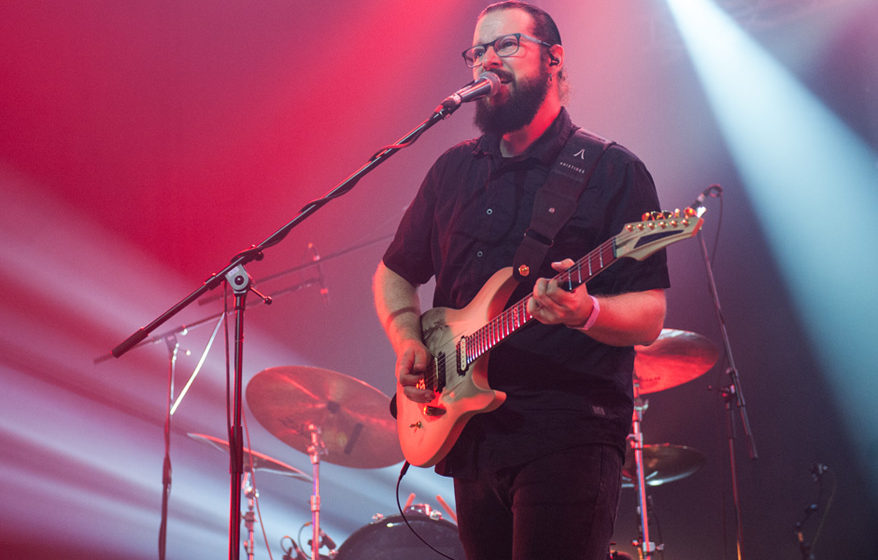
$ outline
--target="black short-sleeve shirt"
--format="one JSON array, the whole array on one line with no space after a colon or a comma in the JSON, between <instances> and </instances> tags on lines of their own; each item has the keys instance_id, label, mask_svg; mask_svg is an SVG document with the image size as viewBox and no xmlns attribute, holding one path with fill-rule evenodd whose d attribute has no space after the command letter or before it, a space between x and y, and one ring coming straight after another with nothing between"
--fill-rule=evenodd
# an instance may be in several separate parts
<instances>
[{"instance_id":1,"label":"black short-sleeve shirt","mask_svg":"<svg viewBox=\"0 0 878 560\"><path fill-rule=\"evenodd\" d=\"M605 346L582 333L560 325L532 323L500 344L489 355L489 384L507 393L507 401L494 412L475 416L468 423L454 448L435 470L443 475L473 477L480 470L493 471L528 461L546 453L586 443L609 443L625 453L625 439L630 430L633 401L632 386L634 348ZM530 222L535 192L545 183L553 162L575 128L564 108L549 129L523 155L505 159L499 152L499 138L488 135L456 145L434 163L404 216L383 261L386 266L416 286L436 277L433 306L460 308L466 306L493 273L512 264L513 257ZM614 143L602 157L569 222L559 232L538 275L530 278L556 276L548 263L566 258L578 259L619 232L626 223L639 221L644 212L660 210L654 183L643 163L626 149ZM622 258L587 284L590 294L605 295L669 287L665 251L660 251L643 261ZM514 303L529 293L534 285L532 280L522 282L509 301Z\"/></svg>"}]
</instances>

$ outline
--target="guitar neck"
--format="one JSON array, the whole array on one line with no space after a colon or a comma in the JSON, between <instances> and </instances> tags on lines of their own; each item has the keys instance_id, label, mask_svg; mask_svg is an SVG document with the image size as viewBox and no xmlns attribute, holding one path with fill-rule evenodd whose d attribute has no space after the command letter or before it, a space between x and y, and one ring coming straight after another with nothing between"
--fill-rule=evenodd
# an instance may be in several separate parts
<instances>
[{"instance_id":1,"label":"guitar neck","mask_svg":"<svg viewBox=\"0 0 878 560\"><path fill-rule=\"evenodd\" d=\"M460 349L459 362L461 366L468 366L524 326L533 319L533 315L527 311L527 303L533 296L528 295L507 308L470 335L464 337ZM616 237L608 240L577 261L568 269L553 278L560 286L569 291L589 281L616 261Z\"/></svg>"},{"instance_id":2,"label":"guitar neck","mask_svg":"<svg viewBox=\"0 0 878 560\"><path fill-rule=\"evenodd\" d=\"M624 257L642 260L667 245L695 235L701 227L703 221L694 208L688 208L683 211L645 213L641 222L625 224L619 234L609 239L577 261L568 269L553 278L561 287L570 291L589 281L620 258ZM529 322L533 317L527 310L527 303L532 297L527 296L506 309L470 335L462 337L458 345L458 368L462 372L472 363Z\"/></svg>"}]
</instances>

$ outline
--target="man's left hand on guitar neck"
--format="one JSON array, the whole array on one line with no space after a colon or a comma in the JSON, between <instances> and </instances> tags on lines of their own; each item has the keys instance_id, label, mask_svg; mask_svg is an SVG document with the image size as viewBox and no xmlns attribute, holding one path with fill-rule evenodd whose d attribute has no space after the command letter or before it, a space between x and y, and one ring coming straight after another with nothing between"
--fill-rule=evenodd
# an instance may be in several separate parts
<instances>
[{"instance_id":1,"label":"man's left hand on guitar neck","mask_svg":"<svg viewBox=\"0 0 878 560\"><path fill-rule=\"evenodd\" d=\"M666 303L664 291L659 289L640 292L632 292L599 298L600 310L594 321L589 321L591 314L597 311L584 283L572 291L566 290L550 278L541 278L536 281L531 298L527 304L527 311L538 321L545 324L563 324L580 330L587 325L586 333L597 341L614 346L648 345L659 336L664 322ZM563 272L575 264L570 258L550 264L555 271Z\"/></svg>"}]
</instances>

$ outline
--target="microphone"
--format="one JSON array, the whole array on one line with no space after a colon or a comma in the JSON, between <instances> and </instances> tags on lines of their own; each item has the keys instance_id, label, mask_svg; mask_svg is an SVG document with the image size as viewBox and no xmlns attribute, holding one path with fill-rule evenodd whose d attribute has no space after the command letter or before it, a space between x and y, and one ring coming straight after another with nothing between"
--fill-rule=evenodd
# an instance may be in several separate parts
<instances>
[{"instance_id":1,"label":"microphone","mask_svg":"<svg viewBox=\"0 0 878 560\"><path fill-rule=\"evenodd\" d=\"M700 193L694 202L689 207L696 211L698 217L701 217L705 210L704 204L705 198L709 196L715 198L719 197L723 190L721 186L717 184L713 184Z\"/></svg>"},{"instance_id":2,"label":"microphone","mask_svg":"<svg viewBox=\"0 0 878 560\"><path fill-rule=\"evenodd\" d=\"M474 80L447 97L437 106L436 111L447 110L452 111L456 109L463 103L476 100L482 97L492 95L499 90L501 83L500 78L495 74L491 72L484 72L478 79Z\"/></svg>"},{"instance_id":3,"label":"microphone","mask_svg":"<svg viewBox=\"0 0 878 560\"><path fill-rule=\"evenodd\" d=\"M320 289L320 294L324 304L328 304L329 300L328 295L328 288L325 286L323 273L320 263L321 258L319 252L314 244L309 242L307 247L311 254L312 261L317 269L318 277L318 281Z\"/></svg>"},{"instance_id":4,"label":"microphone","mask_svg":"<svg viewBox=\"0 0 878 560\"><path fill-rule=\"evenodd\" d=\"M334 551L337 547L335 542L320 528L320 536L322 540L322 544L326 546L330 551L330 552Z\"/></svg>"}]
</instances>

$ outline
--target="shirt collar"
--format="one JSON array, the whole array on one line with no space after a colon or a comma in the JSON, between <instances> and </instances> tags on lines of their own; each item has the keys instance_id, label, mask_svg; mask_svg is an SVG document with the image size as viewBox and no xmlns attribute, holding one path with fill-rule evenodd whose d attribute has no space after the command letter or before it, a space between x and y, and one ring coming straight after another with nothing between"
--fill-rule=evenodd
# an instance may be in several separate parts
<instances>
[{"instance_id":1,"label":"shirt collar","mask_svg":"<svg viewBox=\"0 0 878 560\"><path fill-rule=\"evenodd\" d=\"M549 166L554 162L572 132L576 129L565 107L562 107L557 117L547 129L523 154L509 159L523 160L529 158L534 158L544 165ZM498 157L502 157L499 146L500 136L493 134L485 134L479 138L474 151L475 155L486 155Z\"/></svg>"}]
</instances>

